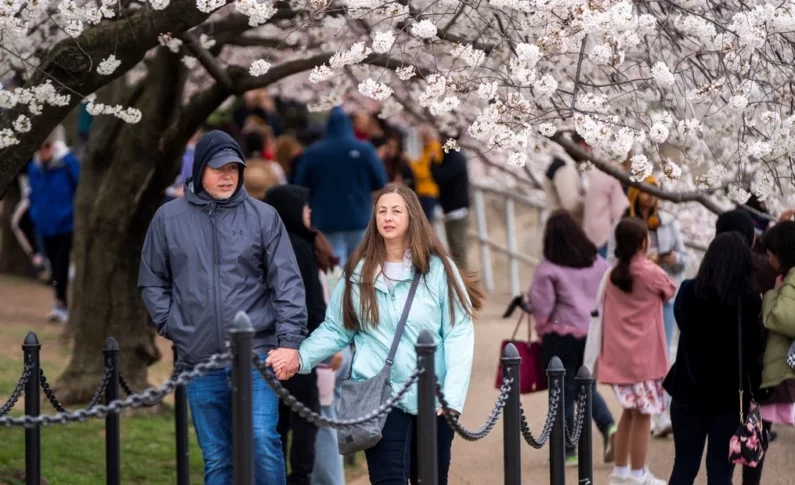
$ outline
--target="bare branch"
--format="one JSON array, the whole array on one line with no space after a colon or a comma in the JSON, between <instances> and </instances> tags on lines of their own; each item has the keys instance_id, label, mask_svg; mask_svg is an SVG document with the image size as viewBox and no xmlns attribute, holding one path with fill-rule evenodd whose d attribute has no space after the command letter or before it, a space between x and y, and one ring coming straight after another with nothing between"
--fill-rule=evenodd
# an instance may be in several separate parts
<instances>
[{"instance_id":1,"label":"bare branch","mask_svg":"<svg viewBox=\"0 0 795 485\"><path fill-rule=\"evenodd\" d=\"M189 51L193 53L209 74L225 88L230 91L234 91L233 82L227 71L220 65L215 57L206 49L201 46L199 40L190 32L183 33L183 39L186 40L185 46Z\"/></svg>"}]
</instances>

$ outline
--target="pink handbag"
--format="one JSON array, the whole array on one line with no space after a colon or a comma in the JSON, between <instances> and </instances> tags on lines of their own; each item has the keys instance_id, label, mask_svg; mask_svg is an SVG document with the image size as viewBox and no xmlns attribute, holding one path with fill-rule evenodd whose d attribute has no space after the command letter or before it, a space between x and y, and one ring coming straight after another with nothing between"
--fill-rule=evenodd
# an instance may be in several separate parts
<instances>
[{"instance_id":1,"label":"pink handbag","mask_svg":"<svg viewBox=\"0 0 795 485\"><path fill-rule=\"evenodd\" d=\"M541 343L538 341L529 341L517 340L516 336L525 316L524 310L522 311L511 339L502 341L500 348L500 357L502 357L504 348L511 342L517 349L521 359L520 370L520 393L525 394L547 390L548 386L547 378L541 357ZM502 366L500 362L498 367L495 386L498 390L502 385Z\"/></svg>"}]
</instances>

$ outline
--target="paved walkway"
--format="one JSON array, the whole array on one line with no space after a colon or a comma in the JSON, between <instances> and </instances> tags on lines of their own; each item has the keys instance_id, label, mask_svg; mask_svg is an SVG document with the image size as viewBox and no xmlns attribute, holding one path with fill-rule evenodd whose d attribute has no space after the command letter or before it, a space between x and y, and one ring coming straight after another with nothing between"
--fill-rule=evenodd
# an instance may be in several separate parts
<instances>
[{"instance_id":1,"label":"paved walkway","mask_svg":"<svg viewBox=\"0 0 795 485\"><path fill-rule=\"evenodd\" d=\"M489 414L497 395L494 382L500 342L511 335L515 320L501 320L501 314L508 302L507 296L491 295L488 306L481 314L476 324L476 346L474 367L465 412L462 418L462 423L471 429L481 426ZM488 485L503 483L502 424L501 420L489 436L478 442L468 442L458 438L454 441L450 485ZM778 426L779 440L771 445L763 481L764 485L789 485L795 482L795 429ZM522 441L522 471L523 483L540 485L548 483L549 470L547 465L548 447L537 451ZM664 440L652 440L649 463L652 472L667 479L673 465L673 441L671 437ZM541 431L547 410L547 393L522 396L522 403L532 430L536 435ZM594 427L595 471L594 484L605 485L613 466L602 464L602 440ZM601 390L615 416L620 412L610 389L602 386ZM570 469L567 474L567 484L577 484L576 469ZM706 479L702 472L695 484L706 485ZM362 485L370 482L366 478L351 485ZM734 484L740 485L739 472Z\"/></svg>"}]
</instances>

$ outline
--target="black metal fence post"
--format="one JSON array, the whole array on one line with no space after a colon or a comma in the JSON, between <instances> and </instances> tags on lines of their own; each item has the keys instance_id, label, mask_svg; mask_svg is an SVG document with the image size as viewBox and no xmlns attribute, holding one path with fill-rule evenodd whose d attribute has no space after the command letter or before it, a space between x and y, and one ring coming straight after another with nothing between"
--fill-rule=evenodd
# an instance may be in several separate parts
<instances>
[{"instance_id":1,"label":"black metal fence post","mask_svg":"<svg viewBox=\"0 0 795 485\"><path fill-rule=\"evenodd\" d=\"M438 472L437 451L438 445L436 407L436 393L435 356L436 346L433 337L426 329L420 333L415 347L417 355L417 366L423 369L423 373L419 375L418 388L418 411L417 424L418 428L417 461L418 483L424 485L433 485L438 483Z\"/></svg>"},{"instance_id":2,"label":"black metal fence post","mask_svg":"<svg viewBox=\"0 0 795 485\"><path fill-rule=\"evenodd\" d=\"M554 396L557 392L558 399L550 399L550 403L554 403L555 409L555 417L550 438L550 485L565 485L565 449L564 408L564 400L563 383L565 374L565 370L559 357L553 357L549 364L546 372L549 380L549 390L550 396Z\"/></svg>"},{"instance_id":3,"label":"black metal fence post","mask_svg":"<svg viewBox=\"0 0 795 485\"><path fill-rule=\"evenodd\" d=\"M521 359L517 350L513 344L508 344L505 348L501 359L503 378L512 378L513 382L505 405L503 425L504 429L504 485L521 485L521 422L520 399L520 369Z\"/></svg>"},{"instance_id":4,"label":"black metal fence post","mask_svg":"<svg viewBox=\"0 0 795 485\"><path fill-rule=\"evenodd\" d=\"M22 346L25 363L31 366L30 374L25 389L25 416L40 416L40 350L41 346L35 333L29 331ZM41 485L41 451L40 428L36 427L25 429L25 469L26 485Z\"/></svg>"},{"instance_id":5,"label":"black metal fence post","mask_svg":"<svg viewBox=\"0 0 795 485\"><path fill-rule=\"evenodd\" d=\"M176 449L177 475L177 485L189 485L190 479L189 460L188 429L188 411L186 389L184 384L178 384L175 389L175 415ZM176 369L178 357L176 346L172 345L173 357L173 362Z\"/></svg>"},{"instance_id":6,"label":"black metal fence post","mask_svg":"<svg viewBox=\"0 0 795 485\"><path fill-rule=\"evenodd\" d=\"M579 370L576 378L578 394L584 392L586 397L583 423L578 446L578 471L579 485L593 485L593 459L592 428L592 401L593 379L589 370L586 366L582 366Z\"/></svg>"},{"instance_id":7,"label":"black metal fence post","mask_svg":"<svg viewBox=\"0 0 795 485\"><path fill-rule=\"evenodd\" d=\"M120 485L120 415L116 412L107 413L106 420L105 440L106 442L106 481L107 485ZM103 350L105 366L111 369L110 376L105 393L105 402L108 404L119 398L119 384L120 380L119 363L119 346L114 338L111 337L106 340L105 346Z\"/></svg>"},{"instance_id":8,"label":"black metal fence post","mask_svg":"<svg viewBox=\"0 0 795 485\"><path fill-rule=\"evenodd\" d=\"M234 322L234 328L230 330L233 358L232 366L233 450L234 485L252 485L254 481L254 449L253 426L253 406L252 402L253 386L252 376L253 366L253 353L252 342L254 331L249 317L242 311L236 315Z\"/></svg>"}]
</instances>

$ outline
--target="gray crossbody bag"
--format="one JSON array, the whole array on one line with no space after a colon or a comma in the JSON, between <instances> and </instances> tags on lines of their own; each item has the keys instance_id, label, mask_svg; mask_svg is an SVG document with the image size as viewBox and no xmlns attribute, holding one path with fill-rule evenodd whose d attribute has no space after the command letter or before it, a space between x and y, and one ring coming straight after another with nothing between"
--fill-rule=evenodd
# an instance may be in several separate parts
<instances>
[{"instance_id":1,"label":"gray crossbody bag","mask_svg":"<svg viewBox=\"0 0 795 485\"><path fill-rule=\"evenodd\" d=\"M392 364L405 327L406 322L418 285L421 275L419 271L415 271L410 290L399 321L393 341L383 368L373 377L363 381L353 381L349 377L340 383L341 396L338 413L341 420L354 420L373 412L390 398L392 394L392 386L390 378ZM340 454L346 455L365 450L375 446L382 438L382 432L388 412L379 417L361 424L338 430L338 445Z\"/></svg>"}]
</instances>

